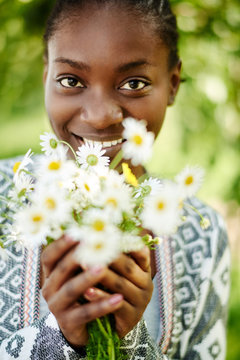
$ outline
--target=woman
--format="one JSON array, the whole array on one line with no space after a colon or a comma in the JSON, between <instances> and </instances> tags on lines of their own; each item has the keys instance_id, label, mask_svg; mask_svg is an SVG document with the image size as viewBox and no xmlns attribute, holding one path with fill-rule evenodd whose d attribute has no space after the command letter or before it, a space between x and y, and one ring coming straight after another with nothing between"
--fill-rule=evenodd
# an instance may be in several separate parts
<instances>
[{"instance_id":1,"label":"woman","mask_svg":"<svg viewBox=\"0 0 240 360\"><path fill-rule=\"evenodd\" d=\"M133 253L129 256L122 255L107 268L98 267L75 274L79 266L75 261L73 254L76 244L70 238L61 238L46 248L40 257L41 250L22 253L20 249L13 248L8 262L2 262L2 277L5 281L1 285L1 316L2 342L0 348L1 359L78 359L86 357L85 346L88 341L87 322L111 312L115 315L116 328L122 342L122 352L132 359L225 359L225 327L228 286L229 253L224 225L221 218L212 210L194 198L193 205L209 218L211 226L207 231L202 230L196 214L191 212L186 221L171 239L166 239L151 255L147 249ZM58 0L48 21L45 36L46 47L44 76L46 109L53 129L58 138L68 142L75 150L87 140L102 142L108 156L112 159L122 146L122 120L128 116L146 120L148 129L157 136L161 128L167 106L173 104L180 82L181 63L177 51L177 36L176 22L168 1L125 1L111 0L74 1ZM143 167L132 167L133 172L139 177L144 171ZM87 304L82 305L77 301L82 295L89 300ZM99 282L110 292L100 291L97 287ZM2 166L8 174L9 166L2 162ZM39 290L40 286L47 304L47 308ZM15 289L21 288L21 295L15 294ZM8 274L17 274L14 280ZM143 319L143 313L147 323Z\"/></svg>"}]
</instances>

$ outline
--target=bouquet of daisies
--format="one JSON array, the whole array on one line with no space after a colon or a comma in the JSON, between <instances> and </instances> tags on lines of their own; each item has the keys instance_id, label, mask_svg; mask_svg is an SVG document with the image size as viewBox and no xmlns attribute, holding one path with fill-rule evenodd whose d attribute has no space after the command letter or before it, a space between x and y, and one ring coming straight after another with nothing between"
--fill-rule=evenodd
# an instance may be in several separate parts
<instances>
[{"instance_id":1,"label":"bouquet of daisies","mask_svg":"<svg viewBox=\"0 0 240 360\"><path fill-rule=\"evenodd\" d=\"M141 165L147 161L151 155L154 135L146 130L146 122L128 118L124 120L123 143L120 151L111 163L100 143L87 141L75 152L68 143L58 140L54 134L46 133L40 136L42 149L45 155L40 155L33 159L30 149L21 162L14 164L14 175L11 188L6 197L1 199L7 203L9 210L7 215L11 221L4 228L4 234L0 240L0 248L4 249L10 243L15 242L27 248L32 248L48 244L66 234L80 243L75 252L80 265L90 267L97 264L102 265L108 265L122 252L138 251L145 245L152 247L161 241L161 237L172 235L183 221L183 210L187 205L183 202L187 198L195 195L201 185L203 178L203 170L197 167L187 167L172 181L143 176L140 180L136 178L127 164L123 159L130 159L134 166ZM109 325L108 319L104 318L95 322L91 331L96 331L96 323L100 335L107 339L108 344L105 353L101 354L100 359L117 359L117 336ZM208 221L200 215L201 225L205 228L209 226ZM145 228L154 236L142 235ZM73 153L72 160L67 155L69 151ZM121 171L114 170L121 164ZM90 351L88 355L91 360Z\"/></svg>"}]
</instances>

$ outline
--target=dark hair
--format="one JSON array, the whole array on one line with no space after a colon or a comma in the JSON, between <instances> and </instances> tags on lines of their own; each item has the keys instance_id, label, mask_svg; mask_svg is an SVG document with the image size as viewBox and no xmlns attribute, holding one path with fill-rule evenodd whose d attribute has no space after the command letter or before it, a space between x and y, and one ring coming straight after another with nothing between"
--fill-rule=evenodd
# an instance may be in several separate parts
<instances>
[{"instance_id":1,"label":"dark hair","mask_svg":"<svg viewBox=\"0 0 240 360\"><path fill-rule=\"evenodd\" d=\"M144 19L151 19L157 33L161 39L169 49L169 67L170 69L177 64L179 60L178 51L178 36L179 38L177 27L176 18L172 11L168 0L56 0L54 7L47 21L44 37L45 47L45 56L48 57L47 46L48 42L57 30L64 17L69 16L76 13L76 9L79 9L91 4L102 5L118 5L127 7L130 10L134 10L141 14Z\"/></svg>"}]
</instances>

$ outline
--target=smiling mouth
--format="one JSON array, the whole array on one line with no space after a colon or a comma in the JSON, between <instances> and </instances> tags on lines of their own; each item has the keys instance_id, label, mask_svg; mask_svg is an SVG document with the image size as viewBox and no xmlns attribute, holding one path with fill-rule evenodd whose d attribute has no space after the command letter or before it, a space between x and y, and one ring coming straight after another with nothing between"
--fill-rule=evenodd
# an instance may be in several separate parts
<instances>
[{"instance_id":1,"label":"smiling mouth","mask_svg":"<svg viewBox=\"0 0 240 360\"><path fill-rule=\"evenodd\" d=\"M104 141L94 140L83 137L73 134L74 136L77 140L80 146L84 145L82 144L97 145L101 145L103 149L104 148L111 148L123 143L123 142L127 140L120 138L108 141Z\"/></svg>"}]
</instances>

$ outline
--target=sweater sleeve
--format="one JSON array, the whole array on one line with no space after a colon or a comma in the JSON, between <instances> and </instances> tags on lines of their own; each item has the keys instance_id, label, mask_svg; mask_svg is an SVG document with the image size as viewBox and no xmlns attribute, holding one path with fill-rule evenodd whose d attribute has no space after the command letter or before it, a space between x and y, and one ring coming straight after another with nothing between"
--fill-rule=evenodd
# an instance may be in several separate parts
<instances>
[{"instance_id":1,"label":"sweater sleeve","mask_svg":"<svg viewBox=\"0 0 240 360\"><path fill-rule=\"evenodd\" d=\"M210 208L206 207L201 209L204 216L208 217L211 223L210 229L203 231L199 225L199 219L193 215L190 221L183 226L173 240L173 255L175 271L175 282L174 287L175 299L172 330L170 340L170 344L163 354L160 340L159 347L151 338L143 319L137 325L122 341L122 349L127 354L127 358L133 360L152 360L156 359L173 360L224 360L226 355L226 331L227 307L229 294L230 254L225 225L221 217ZM196 241L189 240L195 236Z\"/></svg>"},{"instance_id":2,"label":"sweater sleeve","mask_svg":"<svg viewBox=\"0 0 240 360\"><path fill-rule=\"evenodd\" d=\"M7 251L8 256L6 260L0 257L0 360L12 360L16 359L23 360L75 360L86 359L85 348L83 348L82 354L74 351L69 345L63 335L53 314L49 313L40 320L35 321L30 325L19 330L20 308L21 279L23 268L23 255L21 249L13 246ZM19 158L15 159L0 160L0 194L5 196L11 186L12 170L12 166ZM9 222L4 215L8 213L7 204L0 199L0 224ZM0 237L3 230L0 225Z\"/></svg>"},{"instance_id":3,"label":"sweater sleeve","mask_svg":"<svg viewBox=\"0 0 240 360\"><path fill-rule=\"evenodd\" d=\"M50 312L45 317L29 326L17 331L3 340L0 346L0 360L10 360L15 359L24 360L28 359L31 360L75 360L86 359L85 349L83 348L82 354L74 351L69 345L62 334L55 318Z\"/></svg>"}]
</instances>

